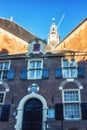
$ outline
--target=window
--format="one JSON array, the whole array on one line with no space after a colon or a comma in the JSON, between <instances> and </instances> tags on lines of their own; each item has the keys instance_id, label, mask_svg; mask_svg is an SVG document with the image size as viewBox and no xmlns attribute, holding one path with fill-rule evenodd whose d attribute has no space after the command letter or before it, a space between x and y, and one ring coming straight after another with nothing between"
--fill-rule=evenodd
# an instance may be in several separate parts
<instances>
[{"instance_id":1,"label":"window","mask_svg":"<svg viewBox=\"0 0 87 130\"><path fill-rule=\"evenodd\" d=\"M64 118L67 119L80 119L80 91L78 90L64 90L63 92L63 96L64 110Z\"/></svg>"},{"instance_id":2,"label":"window","mask_svg":"<svg viewBox=\"0 0 87 130\"><path fill-rule=\"evenodd\" d=\"M28 78L31 79L41 79L42 75L42 72L43 64L42 60L30 60L29 63L28 67L29 67L28 71L29 69L28 74Z\"/></svg>"},{"instance_id":3,"label":"window","mask_svg":"<svg viewBox=\"0 0 87 130\"><path fill-rule=\"evenodd\" d=\"M73 78L77 77L77 65L75 61L75 59L68 60L66 59L62 59L62 68L63 78Z\"/></svg>"},{"instance_id":4,"label":"window","mask_svg":"<svg viewBox=\"0 0 87 130\"><path fill-rule=\"evenodd\" d=\"M3 61L5 62L0 62L0 80L8 79L7 78L7 73L10 67L10 62L8 61Z\"/></svg>"},{"instance_id":5,"label":"window","mask_svg":"<svg viewBox=\"0 0 87 130\"><path fill-rule=\"evenodd\" d=\"M1 91L0 94L0 105L4 104L5 94L5 92Z\"/></svg>"}]
</instances>

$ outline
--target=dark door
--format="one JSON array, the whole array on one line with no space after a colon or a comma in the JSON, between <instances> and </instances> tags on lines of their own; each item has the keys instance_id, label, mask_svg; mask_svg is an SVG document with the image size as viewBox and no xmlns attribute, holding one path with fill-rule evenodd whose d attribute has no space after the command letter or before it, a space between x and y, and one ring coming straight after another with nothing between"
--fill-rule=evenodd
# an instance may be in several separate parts
<instances>
[{"instance_id":1,"label":"dark door","mask_svg":"<svg viewBox=\"0 0 87 130\"><path fill-rule=\"evenodd\" d=\"M42 104L40 100L33 98L35 99L28 100L25 105L24 108L23 121L23 125L22 130L42 130Z\"/></svg>"}]
</instances>

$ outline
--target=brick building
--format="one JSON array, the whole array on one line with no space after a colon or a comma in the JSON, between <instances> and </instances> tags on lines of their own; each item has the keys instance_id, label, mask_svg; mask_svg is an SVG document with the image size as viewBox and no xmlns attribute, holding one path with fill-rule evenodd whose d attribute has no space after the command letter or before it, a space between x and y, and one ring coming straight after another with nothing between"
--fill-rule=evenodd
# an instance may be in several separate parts
<instances>
[{"instance_id":1,"label":"brick building","mask_svg":"<svg viewBox=\"0 0 87 130\"><path fill-rule=\"evenodd\" d=\"M12 21L6 19L0 18L0 130L87 130L87 83L86 78L87 80L87 46L87 19L85 19L71 32L60 42L60 37L58 33L57 27L54 22L50 28L50 32L48 36L48 45L46 41L39 38L26 30L19 25Z\"/></svg>"}]
</instances>

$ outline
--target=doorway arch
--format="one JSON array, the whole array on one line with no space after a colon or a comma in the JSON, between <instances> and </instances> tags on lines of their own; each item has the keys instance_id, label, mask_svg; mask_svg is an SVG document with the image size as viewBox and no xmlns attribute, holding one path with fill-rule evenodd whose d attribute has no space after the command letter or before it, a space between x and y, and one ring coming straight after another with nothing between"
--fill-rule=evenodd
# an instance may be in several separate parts
<instances>
[{"instance_id":1,"label":"doorway arch","mask_svg":"<svg viewBox=\"0 0 87 130\"><path fill-rule=\"evenodd\" d=\"M23 119L22 126L22 130L42 130L42 109L43 111L42 106L42 102L39 100L35 98L31 98L33 99L30 99L26 102L24 106Z\"/></svg>"},{"instance_id":2,"label":"doorway arch","mask_svg":"<svg viewBox=\"0 0 87 130\"><path fill-rule=\"evenodd\" d=\"M34 101L38 104L39 104L41 108L39 109L42 110L42 115L40 119L42 119L41 127L39 128L43 128L41 129L46 130L46 126L47 114L47 109L48 109L46 101L41 95L34 93L30 93L32 94L29 94L22 98L22 100L21 100L17 109L18 110L16 118L16 121L15 130L23 130L23 126L22 128L23 124L24 118L24 112L25 108L28 104L30 102L34 102Z\"/></svg>"}]
</instances>

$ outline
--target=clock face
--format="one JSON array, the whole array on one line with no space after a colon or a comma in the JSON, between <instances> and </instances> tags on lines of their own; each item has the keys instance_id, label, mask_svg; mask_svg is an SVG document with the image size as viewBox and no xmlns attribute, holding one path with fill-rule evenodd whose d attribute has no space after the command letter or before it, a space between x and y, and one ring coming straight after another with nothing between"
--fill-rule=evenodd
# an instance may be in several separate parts
<instances>
[{"instance_id":1,"label":"clock face","mask_svg":"<svg viewBox=\"0 0 87 130\"><path fill-rule=\"evenodd\" d=\"M33 51L40 51L40 44L39 43L35 43L33 46Z\"/></svg>"},{"instance_id":2,"label":"clock face","mask_svg":"<svg viewBox=\"0 0 87 130\"><path fill-rule=\"evenodd\" d=\"M56 40L56 36L54 35L53 34L50 38L51 41L55 41Z\"/></svg>"}]
</instances>

